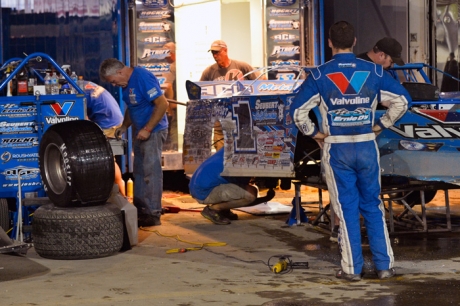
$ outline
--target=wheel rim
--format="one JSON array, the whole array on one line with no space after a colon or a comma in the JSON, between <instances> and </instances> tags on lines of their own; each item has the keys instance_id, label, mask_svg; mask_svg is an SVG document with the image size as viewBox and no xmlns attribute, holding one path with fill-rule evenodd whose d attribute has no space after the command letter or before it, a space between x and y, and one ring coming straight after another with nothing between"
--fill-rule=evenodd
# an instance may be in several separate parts
<instances>
[{"instance_id":1,"label":"wheel rim","mask_svg":"<svg viewBox=\"0 0 460 306\"><path fill-rule=\"evenodd\" d=\"M44 163L45 176L46 176L49 186L49 187L54 193L59 194L63 193L66 187L67 181L67 174L65 170L65 164L61 152L57 146L51 143L45 150Z\"/></svg>"}]
</instances>

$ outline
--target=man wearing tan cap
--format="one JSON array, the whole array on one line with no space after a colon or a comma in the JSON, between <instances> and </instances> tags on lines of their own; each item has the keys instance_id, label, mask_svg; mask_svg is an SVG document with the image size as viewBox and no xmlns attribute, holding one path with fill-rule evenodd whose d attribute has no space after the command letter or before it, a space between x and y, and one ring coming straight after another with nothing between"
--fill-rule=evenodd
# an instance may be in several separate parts
<instances>
[{"instance_id":1,"label":"man wearing tan cap","mask_svg":"<svg viewBox=\"0 0 460 306\"><path fill-rule=\"evenodd\" d=\"M245 62L234 60L229 58L227 44L222 40L217 40L212 43L208 52L212 52L213 58L215 59L216 63L207 67L202 74L200 81L224 81L247 80L254 80L261 74L257 72L244 76L244 75L254 70L252 66ZM263 75L260 79L267 79Z\"/></svg>"},{"instance_id":2,"label":"man wearing tan cap","mask_svg":"<svg viewBox=\"0 0 460 306\"><path fill-rule=\"evenodd\" d=\"M376 43L372 50L361 54L357 55L357 57L365 60L370 61L383 66L384 70L390 68L395 64L399 66L403 66L404 62L401 57L402 47L398 41L393 38L388 37L384 37Z\"/></svg>"},{"instance_id":3,"label":"man wearing tan cap","mask_svg":"<svg viewBox=\"0 0 460 306\"><path fill-rule=\"evenodd\" d=\"M258 78L260 74L259 71L245 75L255 69L252 66L245 62L234 60L229 58L227 44L222 40L217 40L212 43L208 52L212 52L213 58L215 59L216 63L207 67L203 72L200 81L225 81L248 80L256 80L254 79L266 80L267 78L264 74ZM223 134L220 122L216 121L214 128L214 145L217 150L223 147Z\"/></svg>"}]
</instances>

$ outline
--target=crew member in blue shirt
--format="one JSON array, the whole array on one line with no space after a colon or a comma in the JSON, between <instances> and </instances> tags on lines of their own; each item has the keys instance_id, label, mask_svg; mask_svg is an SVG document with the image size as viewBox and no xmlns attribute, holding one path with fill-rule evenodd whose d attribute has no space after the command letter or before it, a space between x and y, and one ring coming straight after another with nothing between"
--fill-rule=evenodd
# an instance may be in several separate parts
<instances>
[{"instance_id":1,"label":"crew member in blue shirt","mask_svg":"<svg viewBox=\"0 0 460 306\"><path fill-rule=\"evenodd\" d=\"M224 166L224 147L204 161L194 172L189 184L190 195L199 203L207 205L201 212L202 216L216 224L223 225L230 224L232 220L238 220L238 215L233 213L231 209L255 205L269 201L274 197L275 193L273 189L269 189L266 196L258 198L258 189L254 186L250 184L251 177L235 177L221 176Z\"/></svg>"},{"instance_id":2,"label":"crew member in blue shirt","mask_svg":"<svg viewBox=\"0 0 460 306\"><path fill-rule=\"evenodd\" d=\"M132 124L133 128L134 176L134 196L133 203L138 208L139 226L147 226L162 225L160 220L162 208L161 204L163 184L163 176L161 158L163 144L167 137L168 123L166 113L169 104L162 92L157 78L150 72L143 67L128 67L115 58L105 59L101 64L99 71L101 79L110 83L114 86L122 87L122 97L127 106L122 124L115 132L115 137L120 137Z\"/></svg>"},{"instance_id":3,"label":"crew member in blue shirt","mask_svg":"<svg viewBox=\"0 0 460 306\"><path fill-rule=\"evenodd\" d=\"M87 115L88 119L96 123L103 131L107 138L115 138L115 131L122 125L123 117L119 105L112 95L106 89L101 86L89 81L83 81L82 89L85 93L87 101ZM121 175L121 171L115 160L115 183L118 185L120 193L125 197L125 185Z\"/></svg>"}]
</instances>

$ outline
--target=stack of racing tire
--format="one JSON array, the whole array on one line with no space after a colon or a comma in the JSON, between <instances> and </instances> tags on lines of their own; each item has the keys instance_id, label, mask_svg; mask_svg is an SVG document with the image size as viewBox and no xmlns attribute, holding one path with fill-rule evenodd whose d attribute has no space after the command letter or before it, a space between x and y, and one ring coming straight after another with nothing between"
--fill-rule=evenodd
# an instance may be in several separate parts
<instances>
[{"instance_id":1,"label":"stack of racing tire","mask_svg":"<svg viewBox=\"0 0 460 306\"><path fill-rule=\"evenodd\" d=\"M32 224L32 235L34 247L37 253L44 258L57 259L83 259L98 258L112 255L121 250L123 243L123 218L121 210L114 204L107 202L110 197L114 183L114 158L110 144L100 128L95 123L85 120L79 120L59 123L51 126L47 129L40 141L39 154L40 171L45 191L53 204L41 205L34 213Z\"/></svg>"}]
</instances>

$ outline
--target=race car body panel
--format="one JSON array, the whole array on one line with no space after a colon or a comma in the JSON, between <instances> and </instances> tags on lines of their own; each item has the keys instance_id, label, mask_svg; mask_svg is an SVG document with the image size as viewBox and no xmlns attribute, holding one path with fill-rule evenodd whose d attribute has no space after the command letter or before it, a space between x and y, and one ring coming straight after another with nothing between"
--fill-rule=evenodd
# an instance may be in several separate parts
<instances>
[{"instance_id":1,"label":"race car body panel","mask_svg":"<svg viewBox=\"0 0 460 306\"><path fill-rule=\"evenodd\" d=\"M269 177L282 178L298 178L298 160L310 153L303 150L296 150L297 146L301 147L305 137L298 137L298 131L289 114L290 105L302 80L282 81L266 80L260 81L215 82L198 82L193 84L201 89L201 95L190 100L187 106L186 125L184 135L184 168L187 173L193 173L194 169L214 151L212 138L213 128L216 121L221 123L224 136L225 161L222 175L229 176ZM403 70L408 82L403 83L414 98L412 108L390 128L383 131L376 138L380 151L380 163L383 176L394 176L412 180L442 182L460 185L460 104L460 92L450 93L440 93L436 87L428 83L423 64L408 64L397 69ZM383 115L386 110L377 110L376 119Z\"/></svg>"}]
</instances>

